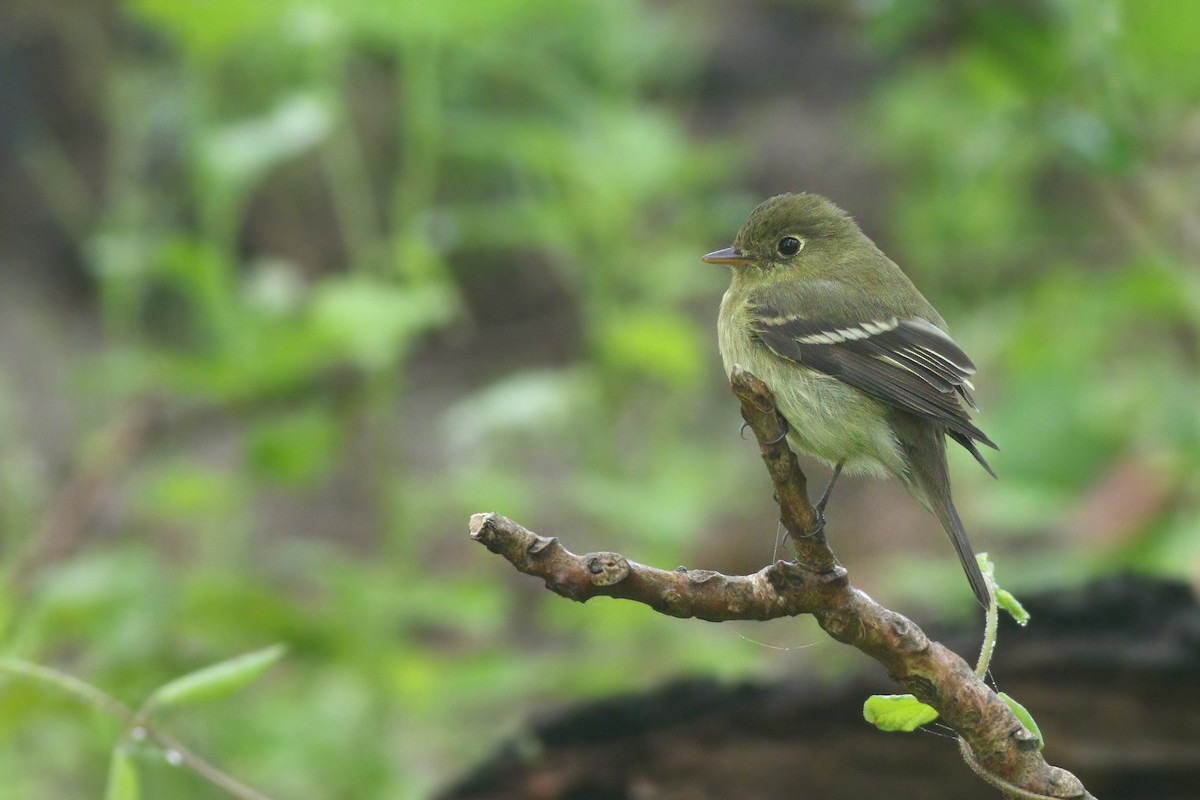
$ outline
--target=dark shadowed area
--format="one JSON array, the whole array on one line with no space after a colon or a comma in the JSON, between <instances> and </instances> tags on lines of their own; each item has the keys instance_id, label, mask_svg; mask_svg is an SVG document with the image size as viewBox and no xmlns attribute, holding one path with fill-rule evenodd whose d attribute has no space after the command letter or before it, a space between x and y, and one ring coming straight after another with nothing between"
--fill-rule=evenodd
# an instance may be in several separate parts
<instances>
[{"instance_id":1,"label":"dark shadowed area","mask_svg":"<svg viewBox=\"0 0 1200 800\"><path fill-rule=\"evenodd\" d=\"M861 722L863 697L891 690L887 675L863 671L852 678L824 681L791 677L772 682L678 681L644 693L606 698L535 718L482 767L441 796L445 800L499 800L503 798L718 798L869 797L884 792L889 798L990 798L998 795L963 766L948 729L935 725L880 742L879 732ZM1039 710L1037 721L1047 741L1047 757L1073 765L1095 796L1190 800L1200 779L1200 723L1178 709L1200 703L1200 607L1188 586L1120 575L1076 590L1035 594L1026 605L1040 624L1023 629L1012 623L1003 625L993 675L1003 690ZM934 632L966 652L974 637L949 630Z\"/></svg>"}]
</instances>

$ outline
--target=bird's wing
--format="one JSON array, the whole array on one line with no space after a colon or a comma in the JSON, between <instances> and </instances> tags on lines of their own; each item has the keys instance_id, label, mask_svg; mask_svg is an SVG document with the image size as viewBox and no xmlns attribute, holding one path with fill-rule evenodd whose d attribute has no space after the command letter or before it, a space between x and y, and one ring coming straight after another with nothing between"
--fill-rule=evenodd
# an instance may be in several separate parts
<instances>
[{"instance_id":1,"label":"bird's wing","mask_svg":"<svg viewBox=\"0 0 1200 800\"><path fill-rule=\"evenodd\" d=\"M969 377L976 372L974 364L946 333L925 319L888 317L838 324L828 321L783 313L765 304L754 307L754 331L776 355L813 368L855 387L889 405L944 426L948 435L967 449L989 473L994 474L974 443L997 447L972 421L963 402L974 408Z\"/></svg>"}]
</instances>

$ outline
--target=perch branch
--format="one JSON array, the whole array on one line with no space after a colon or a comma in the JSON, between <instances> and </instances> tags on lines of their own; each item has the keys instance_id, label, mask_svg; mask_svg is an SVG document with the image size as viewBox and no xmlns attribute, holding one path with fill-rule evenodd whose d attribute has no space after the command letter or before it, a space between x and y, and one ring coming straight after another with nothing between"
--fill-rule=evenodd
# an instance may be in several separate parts
<instances>
[{"instance_id":1,"label":"perch branch","mask_svg":"<svg viewBox=\"0 0 1200 800\"><path fill-rule=\"evenodd\" d=\"M942 720L958 732L965 757L973 770L1010 797L1078 798L1095 800L1074 775L1043 760L1037 738L1026 730L1001 698L984 683L961 657L928 637L912 621L880 605L852 585L827 544L819 516L808 500L806 479L794 454L778 436L782 422L767 386L737 366L730 380L744 417L759 442L761 454L774 485L782 523L798 555L795 562L777 562L750 576L728 576L706 570L667 571L635 563L616 553L571 554L557 539L540 536L499 514L476 514L470 519L470 536L523 572L543 579L550 590L581 603L596 595L633 600L667 615L717 621L753 619L760 620L810 613L832 638L857 648L880 663L908 691L937 710Z\"/></svg>"}]
</instances>

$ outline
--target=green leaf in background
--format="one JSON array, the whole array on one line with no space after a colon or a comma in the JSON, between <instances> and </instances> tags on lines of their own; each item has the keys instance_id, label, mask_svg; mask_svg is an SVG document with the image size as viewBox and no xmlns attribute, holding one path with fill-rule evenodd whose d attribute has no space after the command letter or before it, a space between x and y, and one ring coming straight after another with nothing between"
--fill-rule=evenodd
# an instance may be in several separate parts
<instances>
[{"instance_id":1,"label":"green leaf in background","mask_svg":"<svg viewBox=\"0 0 1200 800\"><path fill-rule=\"evenodd\" d=\"M1009 591L1002 589L997 589L996 594L997 602L999 606L1010 614L1019 625L1024 626L1028 623L1030 616L1028 612L1016 598Z\"/></svg>"},{"instance_id":2,"label":"green leaf in background","mask_svg":"<svg viewBox=\"0 0 1200 800\"><path fill-rule=\"evenodd\" d=\"M597 342L604 361L623 371L655 378L677 386L688 387L697 383L704 371L703 354L706 340L691 322L681 315L658 312L641 311L623 313L601 325L597 335Z\"/></svg>"},{"instance_id":3,"label":"green leaf in background","mask_svg":"<svg viewBox=\"0 0 1200 800\"><path fill-rule=\"evenodd\" d=\"M254 471L278 482L297 485L316 480L336 459L336 452L339 442L339 433L336 421L323 409L314 407L291 413L275 415L256 424L252 430L248 443L247 456Z\"/></svg>"},{"instance_id":4,"label":"green leaf in background","mask_svg":"<svg viewBox=\"0 0 1200 800\"><path fill-rule=\"evenodd\" d=\"M145 709L176 706L226 695L254 681L283 656L286 650L283 645L277 644L223 661L182 676L167 683L154 692L145 705Z\"/></svg>"},{"instance_id":5,"label":"green leaf in background","mask_svg":"<svg viewBox=\"0 0 1200 800\"><path fill-rule=\"evenodd\" d=\"M172 37L175 41L196 55L215 59L228 53L229 48L235 43L251 41L272 31L285 4L282 0L265 0L253 3L244 3L237 0L211 0L207 2L178 2L174 0L131 0L127 7L146 22Z\"/></svg>"},{"instance_id":6,"label":"green leaf in background","mask_svg":"<svg viewBox=\"0 0 1200 800\"><path fill-rule=\"evenodd\" d=\"M556 431L570 424L572 419L582 413L583 403L597 391L594 376L585 370L555 369L522 371L506 376L455 402L445 412L443 426L447 436L457 450L465 452L480 446L490 439L505 434Z\"/></svg>"},{"instance_id":7,"label":"green leaf in background","mask_svg":"<svg viewBox=\"0 0 1200 800\"><path fill-rule=\"evenodd\" d=\"M871 695L864 704L863 714L866 721L885 732L910 732L937 719L938 713L934 708L919 701L911 694L903 695Z\"/></svg>"},{"instance_id":8,"label":"green leaf in background","mask_svg":"<svg viewBox=\"0 0 1200 800\"><path fill-rule=\"evenodd\" d=\"M246 494L245 487L240 485L238 476L204 466L178 460L162 464L154 475L149 477L143 490L141 499L145 508L153 513L183 515L192 515L196 518L211 518L232 513L242 506Z\"/></svg>"},{"instance_id":9,"label":"green leaf in background","mask_svg":"<svg viewBox=\"0 0 1200 800\"><path fill-rule=\"evenodd\" d=\"M105 800L139 800L140 792L138 776L129 751L125 746L118 744L112 751L108 773Z\"/></svg>"},{"instance_id":10,"label":"green leaf in background","mask_svg":"<svg viewBox=\"0 0 1200 800\"><path fill-rule=\"evenodd\" d=\"M1038 726L1029 712L1017 701L1002 691L997 694L1009 707L1025 727L1038 738L1039 744L1039 749L1044 748L1044 739Z\"/></svg>"},{"instance_id":11,"label":"green leaf in background","mask_svg":"<svg viewBox=\"0 0 1200 800\"><path fill-rule=\"evenodd\" d=\"M1119 45L1130 60L1130 66L1146 88L1159 94L1169 96L1173 93L1186 94L1200 89L1200 66L1194 57L1194 44L1200 32L1200 18L1193 3L1188 0L1160 0L1154 3L1127 2L1119 4L1121 21Z\"/></svg>"},{"instance_id":12,"label":"green leaf in background","mask_svg":"<svg viewBox=\"0 0 1200 800\"><path fill-rule=\"evenodd\" d=\"M366 369L380 369L395 361L400 354L401 347L417 334L445 320L450 314L453 304L448 291L436 285L413 288L382 281L353 278L326 279L314 292L312 312L313 323L327 341Z\"/></svg>"},{"instance_id":13,"label":"green leaf in background","mask_svg":"<svg viewBox=\"0 0 1200 800\"><path fill-rule=\"evenodd\" d=\"M281 97L274 107L257 117L226 124L210 133L204 143L204 152L208 169L229 181L245 181L261 174L274 165L298 156L312 149L328 136L333 126L332 113L318 97L311 93L297 93Z\"/></svg>"}]
</instances>

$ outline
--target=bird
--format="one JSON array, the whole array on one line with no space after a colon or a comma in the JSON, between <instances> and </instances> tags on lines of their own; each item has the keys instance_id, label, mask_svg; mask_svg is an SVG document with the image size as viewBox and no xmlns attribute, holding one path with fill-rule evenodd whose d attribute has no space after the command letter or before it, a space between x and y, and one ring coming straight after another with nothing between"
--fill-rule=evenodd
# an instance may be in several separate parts
<instances>
[{"instance_id":1,"label":"bird","mask_svg":"<svg viewBox=\"0 0 1200 800\"><path fill-rule=\"evenodd\" d=\"M763 381L776 399L788 445L833 467L833 475L815 507L823 525L825 505L841 472L897 478L914 498L937 518L953 545L976 598L986 609L990 602L988 588L952 498L946 451L947 437L966 449L991 476L996 475L978 447L999 448L971 419L974 364L948 334L945 321L894 261L882 252L847 212L825 197L808 192L777 195L755 207L730 246L704 255L704 262L731 267L731 282L720 303L717 342L727 376L737 364Z\"/></svg>"}]
</instances>

